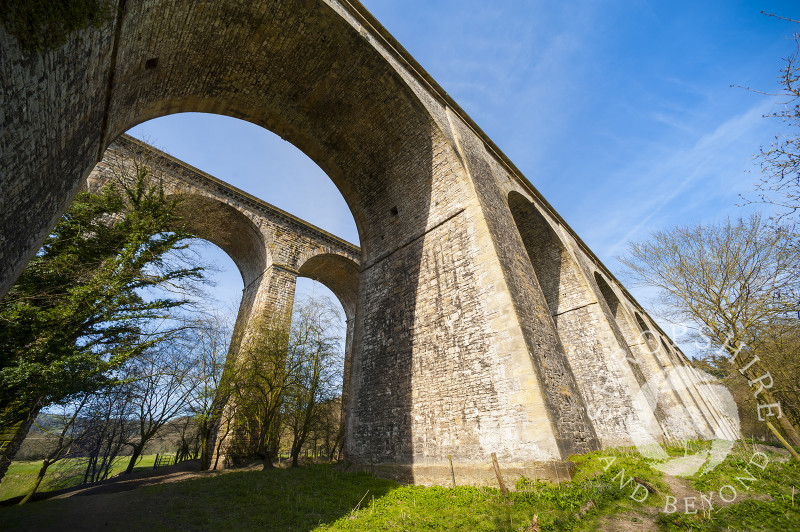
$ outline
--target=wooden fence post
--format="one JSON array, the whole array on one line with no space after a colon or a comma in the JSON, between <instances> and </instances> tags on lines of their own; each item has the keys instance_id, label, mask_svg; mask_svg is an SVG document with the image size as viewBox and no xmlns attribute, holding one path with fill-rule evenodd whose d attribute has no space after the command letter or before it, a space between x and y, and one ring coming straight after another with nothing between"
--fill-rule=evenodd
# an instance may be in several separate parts
<instances>
[{"instance_id":1,"label":"wooden fence post","mask_svg":"<svg viewBox=\"0 0 800 532\"><path fill-rule=\"evenodd\" d=\"M504 497L508 497L508 491L503 480L497 458L494 452L491 455L492 460L497 479L500 486L501 492Z\"/></svg>"}]
</instances>

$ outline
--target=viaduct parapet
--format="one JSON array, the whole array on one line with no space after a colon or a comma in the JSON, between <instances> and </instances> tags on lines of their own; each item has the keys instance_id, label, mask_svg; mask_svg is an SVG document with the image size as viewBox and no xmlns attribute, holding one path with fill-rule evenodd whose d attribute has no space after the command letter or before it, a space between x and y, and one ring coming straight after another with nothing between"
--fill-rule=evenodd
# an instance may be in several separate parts
<instances>
[{"instance_id":1,"label":"viaduct parapet","mask_svg":"<svg viewBox=\"0 0 800 532\"><path fill-rule=\"evenodd\" d=\"M103 27L78 31L62 46L43 54L23 52L13 37L0 28L0 169L0 295L6 292L113 141L137 123L172 113L192 111L229 115L265 127L294 144L320 166L340 190L354 216L360 239L360 250L303 233L304 225L288 215L282 222L268 221L248 196L211 179L210 192L196 194L196 214L228 219L237 234L210 236L235 259L256 306L257 298L304 272L322 277L329 268L315 257L343 257L351 274L357 264L356 295L344 305L352 323L345 455L355 464L419 483L447 483L451 454L459 477L474 482L491 482L487 458L494 451L510 474L564 478L567 456L613 445L627 445L644 434L658 441L686 438L735 437L713 397L688 383L653 402L641 384L689 363L574 232L499 149L383 27L355 0L263 0L257 1L129 0L116 4L116 16ZM329 250L303 257L304 244L285 246L298 254L266 252L280 238L309 238L307 245ZM205 187L189 179L185 187L192 192ZM291 226L298 231L287 237L276 228Z\"/></svg>"}]
</instances>

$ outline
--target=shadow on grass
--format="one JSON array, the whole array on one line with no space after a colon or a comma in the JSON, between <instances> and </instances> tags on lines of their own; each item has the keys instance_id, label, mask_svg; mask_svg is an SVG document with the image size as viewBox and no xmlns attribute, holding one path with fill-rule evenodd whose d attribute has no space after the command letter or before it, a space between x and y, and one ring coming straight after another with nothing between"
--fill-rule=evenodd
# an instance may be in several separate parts
<instances>
[{"instance_id":1,"label":"shadow on grass","mask_svg":"<svg viewBox=\"0 0 800 532\"><path fill-rule=\"evenodd\" d=\"M791 502L795 487L800 485L800 464L774 461L754 485L753 498L715 511L709 519L698 515L659 515L671 488L660 473L632 449L619 448L572 457L577 467L573 481L558 483L520 479L506 498L496 488L463 486L449 487L401 486L365 473L342 473L325 464L267 471L239 470L121 492L43 501L26 506L0 509L0 528L23 530L295 530L401 530L516 531L530 529L533 517L538 515L539 531L596 530L601 524L614 527L633 522L640 529L659 529L678 530L766 529L771 530L795 530L800 510ZM720 486L742 475L738 467L750 461L749 449L734 452L726 461L702 479L702 490L719 492ZM657 493L643 502L632 501L633 476L655 487Z\"/></svg>"},{"instance_id":2,"label":"shadow on grass","mask_svg":"<svg viewBox=\"0 0 800 532\"><path fill-rule=\"evenodd\" d=\"M382 497L398 486L395 482L377 478L365 473L341 473L326 465L310 465L305 467L264 471L237 471L201 478L147 487L132 491L43 501L24 506L0 509L0 521L5 529L34 530L104 529L193 530L245 529L305 531L335 521L348 514L363 500Z\"/></svg>"},{"instance_id":3,"label":"shadow on grass","mask_svg":"<svg viewBox=\"0 0 800 532\"><path fill-rule=\"evenodd\" d=\"M120 477L128 463L128 456L117 460L111 470L109 478L94 483L82 484L86 467L85 459L66 459L59 461L49 468L41 485L29 502L34 502L79 491L86 495L104 491L104 487L112 487L106 492L121 491L125 489L114 489L114 486L120 486L122 481L127 481L179 471L199 470L199 460L192 460L154 470L153 463L156 455L143 455L131 473ZM12 463L0 486L0 506L12 506L18 504L33 486L36 475L41 466L41 460L34 461L16 461ZM133 483L130 489L139 487Z\"/></svg>"}]
</instances>

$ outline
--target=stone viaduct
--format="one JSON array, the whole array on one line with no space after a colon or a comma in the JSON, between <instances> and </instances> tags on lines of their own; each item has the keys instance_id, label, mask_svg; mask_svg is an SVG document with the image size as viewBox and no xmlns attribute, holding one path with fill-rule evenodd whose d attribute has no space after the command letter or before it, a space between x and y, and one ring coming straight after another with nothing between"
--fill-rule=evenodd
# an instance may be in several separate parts
<instances>
[{"instance_id":1,"label":"stone viaduct","mask_svg":"<svg viewBox=\"0 0 800 532\"><path fill-rule=\"evenodd\" d=\"M346 347L348 360L352 341L352 330L358 293L358 280L361 253L359 248L272 205L148 145L128 135L121 135L107 150L88 178L88 186L91 191L120 175L132 176L137 173L124 170L135 164L148 166L150 178L159 181L167 194L179 194L184 198L180 210L181 224L196 236L216 244L230 256L240 271L244 287L236 328L243 331L252 317L261 315L284 316L291 312L297 277L307 277L319 281L334 293L342 305L348 325Z\"/></svg>"},{"instance_id":2,"label":"stone viaduct","mask_svg":"<svg viewBox=\"0 0 800 532\"><path fill-rule=\"evenodd\" d=\"M147 165L151 176L159 180L168 194L180 194L184 199L180 209L181 222L196 236L216 244L230 256L241 273L244 286L240 315L242 324L259 309L270 308L273 314L283 314L292 307L296 277L307 277L325 284L341 302L348 323L355 318L361 252L358 247L331 234L229 184L127 135L121 135L107 150L88 178L89 189L94 189L113 178L117 170L135 159Z\"/></svg>"},{"instance_id":3,"label":"stone viaduct","mask_svg":"<svg viewBox=\"0 0 800 532\"><path fill-rule=\"evenodd\" d=\"M148 167L148 178L160 184L168 195L180 195L183 199L179 213L183 227L198 237L213 243L225 251L237 266L241 274L244 287L236 324L234 338L249 330L260 318L267 317L283 320L291 314L297 277L306 277L319 281L334 293L342 305L346 317L345 368L350 368L353 329L357 299L361 252L358 247L339 238L130 136L122 135L115 140L89 176L87 184L89 190L98 190L105 184L116 179L129 179L138 174L138 168ZM235 356L236 346L232 346L231 356ZM348 387L345 381L344 398Z\"/></svg>"},{"instance_id":4,"label":"stone viaduct","mask_svg":"<svg viewBox=\"0 0 800 532\"><path fill-rule=\"evenodd\" d=\"M360 254L331 236L326 244L299 229L298 236L330 259L269 257L254 244L273 230L236 206L226 185L196 198L197 211L224 218L250 236L220 237L239 266L254 300L278 296L271 289L299 274L329 276L343 294L347 276L359 278L352 304L350 391L347 401L346 456L352 463L420 483L447 483L452 454L457 477L479 483L491 479L488 457L494 451L509 473L565 477L567 456L607 446L629 444L642 433L655 439L734 437L714 398L691 385L660 394L658 403L639 391L643 382L689 362L514 165L385 29L356 0L117 0L115 15L104 27L79 30L62 47L42 53L21 51L14 37L0 30L0 296L6 292L111 143L136 123L173 113L195 111L234 116L269 129L295 145L319 165L339 188L355 219L360 239ZM249 237L255 247L238 249ZM335 259L343 277L332 274Z\"/></svg>"}]
</instances>

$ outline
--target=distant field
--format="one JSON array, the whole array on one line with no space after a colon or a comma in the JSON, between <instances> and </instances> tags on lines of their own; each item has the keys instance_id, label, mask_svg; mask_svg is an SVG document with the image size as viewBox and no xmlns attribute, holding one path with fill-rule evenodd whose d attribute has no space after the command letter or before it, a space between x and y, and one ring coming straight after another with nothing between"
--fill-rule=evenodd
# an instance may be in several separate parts
<instances>
[{"instance_id":1,"label":"distant field","mask_svg":"<svg viewBox=\"0 0 800 532\"><path fill-rule=\"evenodd\" d=\"M12 462L6 474L0 483L0 500L23 495L32 487L42 463L41 459L32 461L16 461ZM85 460L79 459L64 459L51 466L38 490L40 492L55 490L76 486L81 483L85 469ZM156 455L143 455L137 463L134 471L152 468ZM122 472L127 467L130 457L119 457L113 466L111 476Z\"/></svg>"}]
</instances>

